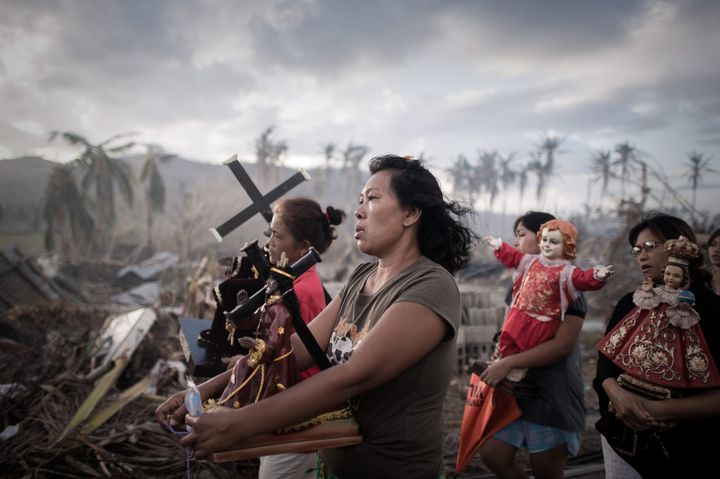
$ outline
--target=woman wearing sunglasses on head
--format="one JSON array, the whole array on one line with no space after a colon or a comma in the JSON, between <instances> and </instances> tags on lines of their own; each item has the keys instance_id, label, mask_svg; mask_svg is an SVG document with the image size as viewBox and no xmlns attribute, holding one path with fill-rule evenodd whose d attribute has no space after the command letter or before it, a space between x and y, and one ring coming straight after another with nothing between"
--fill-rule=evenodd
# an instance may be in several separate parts
<instances>
[{"instance_id":1,"label":"woman wearing sunglasses on head","mask_svg":"<svg viewBox=\"0 0 720 479\"><path fill-rule=\"evenodd\" d=\"M600 419L596 425L602 436L606 478L667 477L681 473L686 477L705 477L705 471L713 470L720 433L720 388L689 388L674 390L670 398L660 400L640 391L630 392L631 385L623 381L622 361L614 361L601 352L598 356L597 374L593 384L599 398ZM666 242L683 236L697 244L694 232L684 220L665 214L653 214L634 226L628 236L632 252L646 283L661 286L668 258L665 248ZM715 363L720 363L720 298L708 289L709 274L702 267L702 254L688 263L690 285L687 289L694 294L695 303L693 307L700 316L699 324ZM610 334L636 307L631 291L617 303L606 330L606 336L600 344L606 343ZM651 328L657 328L661 318L652 318L646 322L649 336Z\"/></svg>"}]
</instances>

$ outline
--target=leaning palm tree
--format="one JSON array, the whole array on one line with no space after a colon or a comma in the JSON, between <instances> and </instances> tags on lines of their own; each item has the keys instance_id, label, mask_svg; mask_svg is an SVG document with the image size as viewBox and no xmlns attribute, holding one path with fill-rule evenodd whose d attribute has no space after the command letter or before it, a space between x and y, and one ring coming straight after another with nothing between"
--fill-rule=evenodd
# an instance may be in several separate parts
<instances>
[{"instance_id":1,"label":"leaning palm tree","mask_svg":"<svg viewBox=\"0 0 720 479\"><path fill-rule=\"evenodd\" d=\"M88 245L92 237L94 226L93 218L87 210L85 202L76 184L72 165L59 164L54 167L45 192L42 212L45 222L44 244L47 251L54 251L56 246L56 236L60 238L60 251L64 254L72 253Z\"/></svg>"},{"instance_id":2,"label":"leaning palm tree","mask_svg":"<svg viewBox=\"0 0 720 479\"><path fill-rule=\"evenodd\" d=\"M109 254L112 250L114 238L114 230L116 214L115 189L117 188L127 205L131 206L133 202L133 194L132 177L129 166L121 160L110 155L123 152L134 146L134 142L127 142L114 146L110 146L116 141L131 134L114 135L103 142L98 144L92 144L85 138L73 132L66 132L52 131L50 141L59 136L72 145L82 146L83 150L79 157L73 161L73 165L78 165L86 170L81 182L83 195L87 196L89 190L94 186L93 192L95 228L93 235L93 241L96 250L104 249Z\"/></svg>"},{"instance_id":3,"label":"leaning palm tree","mask_svg":"<svg viewBox=\"0 0 720 479\"><path fill-rule=\"evenodd\" d=\"M591 170L594 175L594 179L598 179L602 180L602 184L600 202L600 206L603 203L609 182L609 180L612 176L611 152L608 150L597 150L593 155L591 159Z\"/></svg>"},{"instance_id":4,"label":"leaning palm tree","mask_svg":"<svg viewBox=\"0 0 720 479\"><path fill-rule=\"evenodd\" d=\"M146 156L141 173L141 181L146 183L145 195L146 203L146 239L143 246L147 246L152 249L153 245L152 233L153 227L154 214L160 214L164 212L166 197L166 193L164 181L160 173L158 163L166 163L177 156L176 155L165 153L160 145L150 144L146 144Z\"/></svg>"},{"instance_id":5,"label":"leaning palm tree","mask_svg":"<svg viewBox=\"0 0 720 479\"><path fill-rule=\"evenodd\" d=\"M687 173L683 176L687 177L692 189L692 206L694 210L696 206L696 192L703 179L703 174L708 172L713 173L720 173L709 166L711 158L706 156L702 153L692 151L694 152L688 153L689 162L686 164L688 168Z\"/></svg>"}]
</instances>

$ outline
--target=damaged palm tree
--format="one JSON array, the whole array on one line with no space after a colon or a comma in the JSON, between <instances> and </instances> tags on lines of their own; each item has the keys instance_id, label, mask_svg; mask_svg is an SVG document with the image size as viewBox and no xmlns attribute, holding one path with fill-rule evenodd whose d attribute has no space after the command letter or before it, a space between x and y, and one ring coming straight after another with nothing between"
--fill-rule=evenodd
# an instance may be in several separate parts
<instances>
[{"instance_id":1,"label":"damaged palm tree","mask_svg":"<svg viewBox=\"0 0 720 479\"><path fill-rule=\"evenodd\" d=\"M109 255L113 248L116 211L115 192L117 188L127 205L131 206L133 202L133 195L132 176L128 165L121 160L110 155L126 151L134 146L134 142L128 142L113 146L113 142L130 134L123 134L113 136L101 143L97 144L90 143L87 139L77 133L53 131L50 140L60 136L71 145L84 147L83 152L72 162L85 170L81 183L83 195L86 199L91 187L94 187L91 200L94 205L94 228L92 238L92 249L96 252L104 251Z\"/></svg>"}]
</instances>

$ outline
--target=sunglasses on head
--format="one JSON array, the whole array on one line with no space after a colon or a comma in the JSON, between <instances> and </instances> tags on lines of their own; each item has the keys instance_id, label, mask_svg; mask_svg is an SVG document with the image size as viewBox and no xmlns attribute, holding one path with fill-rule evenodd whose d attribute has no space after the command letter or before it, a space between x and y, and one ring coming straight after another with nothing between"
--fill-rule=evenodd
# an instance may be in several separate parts
<instances>
[{"instance_id":1,"label":"sunglasses on head","mask_svg":"<svg viewBox=\"0 0 720 479\"><path fill-rule=\"evenodd\" d=\"M643 249L647 254L657 248L659 242L651 241L646 241L641 245L637 245L632 248L630 252L632 256L639 256Z\"/></svg>"}]
</instances>

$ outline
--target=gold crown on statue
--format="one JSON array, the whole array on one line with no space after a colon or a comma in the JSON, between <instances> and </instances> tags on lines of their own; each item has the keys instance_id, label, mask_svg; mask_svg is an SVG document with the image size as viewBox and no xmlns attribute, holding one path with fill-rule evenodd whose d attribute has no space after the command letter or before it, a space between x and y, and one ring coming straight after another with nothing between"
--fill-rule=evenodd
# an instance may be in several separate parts
<instances>
[{"instance_id":1,"label":"gold crown on statue","mask_svg":"<svg viewBox=\"0 0 720 479\"><path fill-rule=\"evenodd\" d=\"M665 242L664 251L668 257L668 263L674 264L689 265L690 261L698 256L699 252L699 248L697 244L693 243L684 236L681 236L677 239L669 240Z\"/></svg>"}]
</instances>

